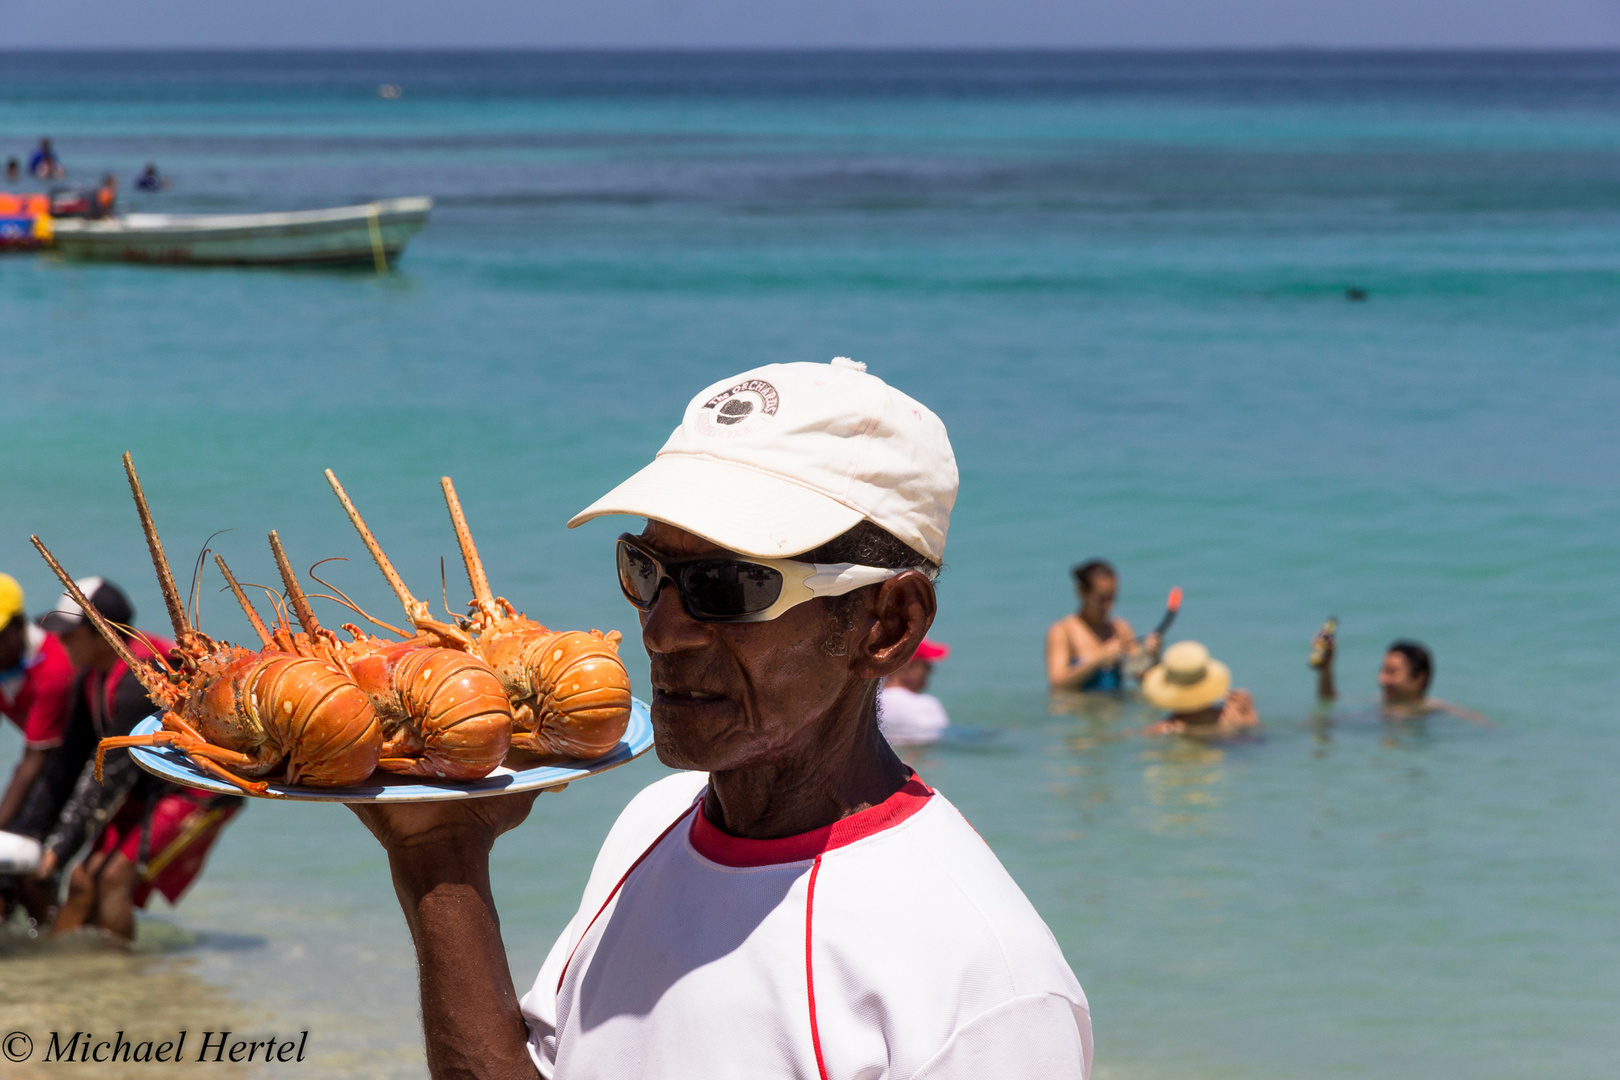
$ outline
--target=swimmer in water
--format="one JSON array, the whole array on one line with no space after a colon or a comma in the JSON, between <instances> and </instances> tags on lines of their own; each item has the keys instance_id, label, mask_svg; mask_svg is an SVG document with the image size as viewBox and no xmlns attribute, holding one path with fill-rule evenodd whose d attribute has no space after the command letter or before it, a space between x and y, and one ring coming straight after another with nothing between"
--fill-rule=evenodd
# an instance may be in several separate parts
<instances>
[{"instance_id":1,"label":"swimmer in water","mask_svg":"<svg viewBox=\"0 0 1620 1080\"><path fill-rule=\"evenodd\" d=\"M1079 611L1051 625L1046 640L1046 667L1051 691L1120 692L1124 687L1126 659L1156 654L1161 640L1155 632L1138 643L1127 620L1111 615L1118 589L1118 574L1106 560L1092 560L1072 568L1080 603Z\"/></svg>"},{"instance_id":2,"label":"swimmer in water","mask_svg":"<svg viewBox=\"0 0 1620 1080\"><path fill-rule=\"evenodd\" d=\"M1381 693L1381 712L1386 719L1399 720L1418 719L1433 713L1445 713L1487 726L1491 722L1482 714L1430 696L1428 692L1434 673L1434 664L1431 652L1419 642L1402 639L1391 644L1386 651L1379 669L1378 682ZM1336 700L1337 695L1333 664L1336 650L1334 634L1319 635L1317 646L1321 661L1316 666L1318 699L1325 702Z\"/></svg>"},{"instance_id":3,"label":"swimmer in water","mask_svg":"<svg viewBox=\"0 0 1620 1080\"><path fill-rule=\"evenodd\" d=\"M1251 693L1242 689L1231 689L1230 668L1211 657L1206 647L1196 641L1181 641L1167 648L1162 662L1143 674L1142 693L1149 702L1168 711L1170 716L1147 727L1143 733L1150 736L1179 735L1195 738L1228 738L1253 733L1260 725Z\"/></svg>"}]
</instances>

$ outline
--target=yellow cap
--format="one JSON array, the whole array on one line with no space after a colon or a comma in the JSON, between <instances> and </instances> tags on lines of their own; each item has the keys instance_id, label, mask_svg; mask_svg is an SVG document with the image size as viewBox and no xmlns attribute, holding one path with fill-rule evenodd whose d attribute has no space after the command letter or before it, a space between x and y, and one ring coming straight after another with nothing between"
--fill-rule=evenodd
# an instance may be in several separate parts
<instances>
[{"instance_id":1,"label":"yellow cap","mask_svg":"<svg viewBox=\"0 0 1620 1080\"><path fill-rule=\"evenodd\" d=\"M15 579L0 572L0 630L9 625L12 620L25 613L25 600L23 590Z\"/></svg>"}]
</instances>

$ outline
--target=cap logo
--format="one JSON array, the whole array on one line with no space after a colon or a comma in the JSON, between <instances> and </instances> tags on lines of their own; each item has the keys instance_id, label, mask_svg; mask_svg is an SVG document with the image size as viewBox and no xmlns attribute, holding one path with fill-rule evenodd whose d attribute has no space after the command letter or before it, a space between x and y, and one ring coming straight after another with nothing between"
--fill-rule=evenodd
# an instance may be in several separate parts
<instances>
[{"instance_id":1,"label":"cap logo","mask_svg":"<svg viewBox=\"0 0 1620 1080\"><path fill-rule=\"evenodd\" d=\"M771 383L760 379L750 379L735 385L716 395L703 404L699 420L700 430L709 435L730 437L757 426L760 418L776 414L779 403L779 393Z\"/></svg>"}]
</instances>

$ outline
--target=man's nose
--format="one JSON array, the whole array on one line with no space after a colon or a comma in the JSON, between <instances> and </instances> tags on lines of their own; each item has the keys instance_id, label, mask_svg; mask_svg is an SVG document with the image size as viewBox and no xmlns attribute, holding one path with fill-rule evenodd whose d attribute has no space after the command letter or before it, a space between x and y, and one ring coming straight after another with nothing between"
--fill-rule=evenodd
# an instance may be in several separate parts
<instances>
[{"instance_id":1,"label":"man's nose","mask_svg":"<svg viewBox=\"0 0 1620 1080\"><path fill-rule=\"evenodd\" d=\"M649 654L667 654L700 647L707 643L712 632L708 626L691 618L686 611L674 583L666 579L661 585L652 605L642 614L642 640Z\"/></svg>"}]
</instances>

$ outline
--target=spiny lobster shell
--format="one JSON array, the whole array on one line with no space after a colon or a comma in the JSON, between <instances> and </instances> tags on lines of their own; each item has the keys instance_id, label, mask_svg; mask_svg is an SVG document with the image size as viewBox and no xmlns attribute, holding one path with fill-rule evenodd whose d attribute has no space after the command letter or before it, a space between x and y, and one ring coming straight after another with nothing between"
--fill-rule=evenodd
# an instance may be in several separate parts
<instances>
[{"instance_id":1,"label":"spiny lobster shell","mask_svg":"<svg viewBox=\"0 0 1620 1080\"><path fill-rule=\"evenodd\" d=\"M457 780L481 779L503 762L510 746L513 718L511 706L496 674L480 659L460 650L427 646L417 641L385 643L363 638L344 647L349 670L370 699L382 723L385 735L378 766L392 772Z\"/></svg>"}]
</instances>

